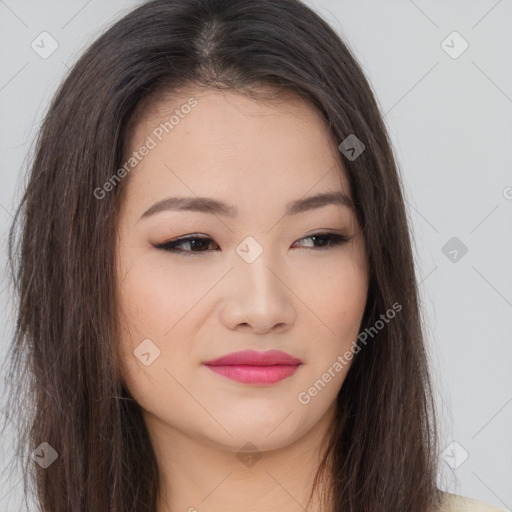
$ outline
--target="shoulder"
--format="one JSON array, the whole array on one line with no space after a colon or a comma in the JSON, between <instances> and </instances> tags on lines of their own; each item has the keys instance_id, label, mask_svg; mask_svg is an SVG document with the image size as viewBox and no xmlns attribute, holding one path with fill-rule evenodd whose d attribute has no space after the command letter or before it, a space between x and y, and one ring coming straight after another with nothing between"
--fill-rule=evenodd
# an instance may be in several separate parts
<instances>
[{"instance_id":1,"label":"shoulder","mask_svg":"<svg viewBox=\"0 0 512 512\"><path fill-rule=\"evenodd\" d=\"M503 510L477 500L445 492L441 493L443 500L439 512L503 512Z\"/></svg>"}]
</instances>

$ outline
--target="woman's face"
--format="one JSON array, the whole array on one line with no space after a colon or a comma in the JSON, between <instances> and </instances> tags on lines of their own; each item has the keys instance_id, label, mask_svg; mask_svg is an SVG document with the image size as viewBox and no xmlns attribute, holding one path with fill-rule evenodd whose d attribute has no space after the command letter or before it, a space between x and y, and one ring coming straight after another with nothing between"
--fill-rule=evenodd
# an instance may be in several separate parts
<instances>
[{"instance_id":1,"label":"woman's face","mask_svg":"<svg viewBox=\"0 0 512 512\"><path fill-rule=\"evenodd\" d=\"M338 362L356 341L367 297L367 270L363 236L350 202L351 192L334 142L317 110L296 97L272 105L230 93L198 89L156 101L136 125L130 143L130 154L138 152L137 163L130 171L120 216L117 255L122 338L120 348L126 385L141 407L150 430L177 434L236 452L249 441L261 451L283 447L301 438L333 416L335 399L351 362ZM258 366L253 352L217 365L204 364L232 353L251 350L261 354L271 351L285 352L294 360L270 353ZM340 199L325 203L307 199L320 194L334 194ZM198 205L198 197L210 199ZM172 197L181 199L161 203Z\"/></svg>"}]
</instances>

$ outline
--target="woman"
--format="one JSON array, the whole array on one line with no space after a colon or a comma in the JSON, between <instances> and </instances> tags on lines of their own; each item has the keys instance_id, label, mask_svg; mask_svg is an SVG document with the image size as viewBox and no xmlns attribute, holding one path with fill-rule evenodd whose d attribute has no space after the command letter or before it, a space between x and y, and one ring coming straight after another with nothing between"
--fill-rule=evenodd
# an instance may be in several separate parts
<instances>
[{"instance_id":1,"label":"woman","mask_svg":"<svg viewBox=\"0 0 512 512\"><path fill-rule=\"evenodd\" d=\"M27 377L27 398L36 405L25 430L34 464L37 497L43 511L272 511L293 510L354 512L498 510L477 502L441 492L436 487L437 457L434 408L420 321L417 285L400 181L381 115L362 71L337 34L306 6L295 0L153 0L127 15L96 41L79 60L55 96L43 126L26 193L18 211L22 236L15 248L15 229L11 233L12 258L19 254L16 284L20 300L13 351L12 382Z\"/></svg>"}]
</instances>

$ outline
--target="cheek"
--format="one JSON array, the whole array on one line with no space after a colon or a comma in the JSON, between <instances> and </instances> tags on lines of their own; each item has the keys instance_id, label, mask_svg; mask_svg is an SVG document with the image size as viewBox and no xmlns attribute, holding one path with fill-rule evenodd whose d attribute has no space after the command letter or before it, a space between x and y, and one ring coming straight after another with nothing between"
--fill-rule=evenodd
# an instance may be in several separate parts
<instances>
[{"instance_id":1,"label":"cheek","mask_svg":"<svg viewBox=\"0 0 512 512\"><path fill-rule=\"evenodd\" d=\"M302 269L302 278L296 282L297 295L303 300L305 307L303 315L309 319L310 346L317 347L310 354L309 362L302 389L316 405L312 407L323 407L335 398L340 387L353 360L353 343L356 342L367 299L367 291L368 281L365 261L361 252L355 258L354 251L334 255L325 260L324 264ZM319 380L323 382L314 387Z\"/></svg>"},{"instance_id":2,"label":"cheek","mask_svg":"<svg viewBox=\"0 0 512 512\"><path fill-rule=\"evenodd\" d=\"M330 275L325 280L326 285L322 301L322 306L325 313L325 322L335 334L344 338L348 335L352 335L355 337L356 332L359 328L367 298L367 286L366 275L356 264L343 266L337 273Z\"/></svg>"},{"instance_id":3,"label":"cheek","mask_svg":"<svg viewBox=\"0 0 512 512\"><path fill-rule=\"evenodd\" d=\"M166 392L173 389L173 381L167 372L170 366L174 375L171 361L183 362L188 356L187 336L183 336L179 331L182 326L180 321L191 307L187 304L193 300L190 283L185 277L177 272L171 275L169 268L152 255L141 254L134 250L124 252L120 258L119 285L120 311L118 316L120 325L119 355L122 361L124 381L132 396L143 409L151 411L166 410L172 401L172 393ZM185 343L172 343L181 336Z\"/></svg>"},{"instance_id":4,"label":"cheek","mask_svg":"<svg viewBox=\"0 0 512 512\"><path fill-rule=\"evenodd\" d=\"M123 314L122 321L131 333L150 337L160 335L165 328L169 329L173 323L173 317L179 305L171 293L171 287L165 286L165 282L155 274L146 271L147 269L139 265L132 267L123 282L121 292L121 303Z\"/></svg>"},{"instance_id":5,"label":"cheek","mask_svg":"<svg viewBox=\"0 0 512 512\"><path fill-rule=\"evenodd\" d=\"M123 362L125 379L132 394L141 405L146 405L154 401L153 391L162 387L163 383L170 386L174 383L166 370L171 371L180 381L184 381L193 361L194 341L198 329L205 314L203 299L222 274L211 267L192 265L186 271L183 265L178 265L165 253L133 249L127 250L120 254L118 279L120 304L119 319L121 331L120 348L120 356ZM143 365L134 352L140 352L139 347L146 340L151 340L149 347L159 356L148 366Z\"/></svg>"},{"instance_id":6,"label":"cheek","mask_svg":"<svg viewBox=\"0 0 512 512\"><path fill-rule=\"evenodd\" d=\"M202 295L206 277L197 272L193 275L182 271L159 254L145 255L138 257L125 257L120 278L120 293L122 313L120 322L133 337L153 337L161 340L197 303Z\"/></svg>"},{"instance_id":7,"label":"cheek","mask_svg":"<svg viewBox=\"0 0 512 512\"><path fill-rule=\"evenodd\" d=\"M172 290L177 288L183 291L185 286L178 280L170 282L162 277L162 270L156 261L145 254L140 254L135 250L126 250L120 255L118 276L119 306L118 316L120 328L119 352L123 363L125 378L132 393L140 404L146 401L142 395L147 389L155 388L157 377L163 370L162 362L165 349L162 339L163 335L172 328L183 314L183 295L177 296ZM149 359L152 363L146 367L144 357L139 354L150 353ZM141 351L140 347L147 347L147 350Z\"/></svg>"},{"instance_id":8,"label":"cheek","mask_svg":"<svg viewBox=\"0 0 512 512\"><path fill-rule=\"evenodd\" d=\"M294 288L306 307L307 316L313 315L312 321L318 324L327 336L331 335L337 339L342 339L358 330L366 304L368 283L366 269L364 262L360 257L354 257L353 252L333 254L323 262L305 265L293 273L299 277L295 280Z\"/></svg>"}]
</instances>

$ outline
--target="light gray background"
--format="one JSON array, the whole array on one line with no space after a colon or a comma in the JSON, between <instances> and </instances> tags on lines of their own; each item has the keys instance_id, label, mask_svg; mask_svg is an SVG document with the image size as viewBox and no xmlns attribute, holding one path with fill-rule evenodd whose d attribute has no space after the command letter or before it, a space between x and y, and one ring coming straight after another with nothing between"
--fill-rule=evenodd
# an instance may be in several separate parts
<instances>
[{"instance_id":1,"label":"light gray background","mask_svg":"<svg viewBox=\"0 0 512 512\"><path fill-rule=\"evenodd\" d=\"M440 409L443 416L441 450L457 442L455 452L449 447L439 478L440 488L485 501L508 511L512 510L512 265L512 0L445 1L409 0L311 0L306 2L326 18L347 40L370 79L387 122L402 172L415 243L428 340ZM132 0L0 0L0 157L0 227L3 239L1 258L5 265L6 236L15 206L19 200L23 166L49 100L70 64L104 29L138 3ZM6 457L11 454L12 439L6 438L1 447L0 511L18 511L21 495L20 476L5 470ZM5 356L13 323L11 294L4 281L0 284L3 328L0 351ZM49 32L60 46L48 59L42 59L30 46L43 30ZM455 30L469 43L469 48L456 59L449 56L440 44ZM453 263L441 249L454 236L467 246L469 252ZM460 41L448 39L446 44L453 46L452 52L461 48Z\"/></svg>"}]
</instances>

